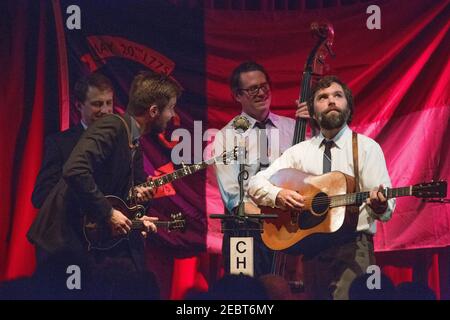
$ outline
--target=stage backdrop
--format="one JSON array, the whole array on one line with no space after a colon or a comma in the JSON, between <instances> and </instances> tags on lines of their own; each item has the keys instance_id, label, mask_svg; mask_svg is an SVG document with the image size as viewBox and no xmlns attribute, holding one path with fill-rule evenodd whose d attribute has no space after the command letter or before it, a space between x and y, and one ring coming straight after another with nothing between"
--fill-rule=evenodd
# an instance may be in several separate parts
<instances>
[{"instance_id":1,"label":"stage backdrop","mask_svg":"<svg viewBox=\"0 0 450 320\"><path fill-rule=\"evenodd\" d=\"M365 4L314 11L280 13L224 12L211 11L205 14L205 37L206 47L208 114L209 126L221 127L240 111L230 98L227 77L234 66L244 59L255 59L265 65L273 81L273 110L279 114L292 117L294 113L294 101L298 96L301 74L306 58L314 43L309 31L310 22L323 18L332 22L335 30L335 59L327 59L330 66L329 74L336 74L352 88L356 107L350 128L374 139L383 149L393 186L404 186L424 181L450 178L449 148L445 145L449 130L450 62L448 58L450 39L449 29L450 23L448 2L404 1L386 1L381 4L382 22L380 30L368 30L366 24ZM444 246L450 245L450 205L428 204L414 198L399 198L393 219L387 224L379 224L376 239L376 250L389 250ZM220 212L220 199L216 192L214 176L208 176L208 212Z\"/></svg>"},{"instance_id":2,"label":"stage backdrop","mask_svg":"<svg viewBox=\"0 0 450 320\"><path fill-rule=\"evenodd\" d=\"M78 122L78 115L71 105L70 89L79 76L99 69L114 81L116 111L122 113L127 103L127 93L133 76L140 70L154 70L170 74L183 86L184 92L177 109L178 116L168 131L156 139L146 139L141 142L145 153L145 169L149 175L159 175L177 168L171 162L171 153L176 143L169 138L176 128L186 128L192 135L190 156L187 164L202 160L198 153L208 142L198 143L206 129L220 128L240 112L239 106L232 101L228 81L232 69L244 60L256 60L267 68L273 83L273 111L281 115L294 117L294 100L298 98L303 64L314 43L309 31L311 21L326 20L333 24L335 31L334 51L337 57L328 59L328 74L335 74L348 83L354 94L356 105L351 128L376 140L383 149L393 186L402 186L430 180L448 179L450 175L448 143L450 75L449 49L450 1L376 1L381 10L381 29L369 30L367 24L366 2L320 9L244 11L205 9L178 1L64 1L31 8L41 15L40 25L35 32L41 44L34 49L40 63L35 66L36 76L22 81L35 81L34 105L26 102L24 110L33 115L26 128L29 135L22 137L28 146L15 151L25 169L26 162L34 164L26 170L5 170L1 185L6 185L4 194L12 199L11 204L2 204L1 224L3 278L13 278L31 273L34 267L32 249L23 238L35 214L28 202L41 158L43 135L58 129L48 125L50 113L55 124L55 112L42 111L52 93L58 96L60 130ZM158 194L149 213L166 220L171 212L182 211L188 221L186 233L167 233L163 231L149 240L149 265L165 274L166 281L172 279L172 288L163 288L163 293L179 299L190 286L206 289L217 264L203 257L220 253L221 237L219 222L207 219L209 213L223 213L223 208L213 169L209 169L170 184ZM398 199L393 219L385 224L379 224L376 239L376 251L446 247L450 245L450 205L423 202L413 198ZM65 11L75 3L81 10L81 29L68 30L66 23L71 14ZM29 13L12 5L8 12L21 12L30 26ZM10 169L13 158L5 153L4 158ZM12 25L11 30L25 32L20 25ZM18 127L7 131L19 136ZM11 177L12 172L20 172L21 176ZM12 107L7 103L1 102L3 107ZM49 45L47 38L56 40ZM58 73L52 76L56 65ZM6 146L14 147L11 141Z\"/></svg>"}]
</instances>

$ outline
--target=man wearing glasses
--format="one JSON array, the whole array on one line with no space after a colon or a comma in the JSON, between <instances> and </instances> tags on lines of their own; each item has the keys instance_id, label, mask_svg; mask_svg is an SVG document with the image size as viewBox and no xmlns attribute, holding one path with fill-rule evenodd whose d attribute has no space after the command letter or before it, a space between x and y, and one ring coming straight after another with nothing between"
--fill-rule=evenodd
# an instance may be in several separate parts
<instances>
[{"instance_id":1,"label":"man wearing glasses","mask_svg":"<svg viewBox=\"0 0 450 320\"><path fill-rule=\"evenodd\" d=\"M295 123L293 119L277 115L270 111L271 95L270 78L264 67L252 61L247 61L237 66L232 73L230 80L230 85L233 97L242 107L242 116L248 119L249 125L243 134L240 130L236 130L234 119L227 124L216 136L214 143L214 150L217 155L226 150L232 150L237 140L246 137L246 163L245 168L248 172L250 178L266 168L287 149L291 146L294 133ZM216 172L220 191L225 208L226 214L235 213L239 203L239 187L238 180L239 164L216 164ZM261 275L271 273L271 267L273 260L273 251L269 250L263 243L259 232L255 231L251 234L254 238L254 275L257 277ZM225 233L222 249L225 272L229 274L229 240L230 234ZM297 107L295 117L309 118L306 102L300 104L296 101ZM244 183L244 202L254 204L247 194L248 178Z\"/></svg>"}]
</instances>

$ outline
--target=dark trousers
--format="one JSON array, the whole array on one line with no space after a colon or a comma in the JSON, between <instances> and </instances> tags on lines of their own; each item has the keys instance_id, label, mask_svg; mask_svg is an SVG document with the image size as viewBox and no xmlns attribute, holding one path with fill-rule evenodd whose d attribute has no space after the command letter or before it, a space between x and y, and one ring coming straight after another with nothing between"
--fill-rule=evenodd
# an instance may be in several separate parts
<instances>
[{"instance_id":1,"label":"dark trousers","mask_svg":"<svg viewBox=\"0 0 450 320\"><path fill-rule=\"evenodd\" d=\"M355 278L365 273L369 265L375 264L374 249L372 236L364 233L357 233L344 240L338 241L333 245L312 256L304 256L303 261L305 291L309 299L315 299L328 300L332 299L337 300L347 300L350 286Z\"/></svg>"},{"instance_id":2,"label":"dark trousers","mask_svg":"<svg viewBox=\"0 0 450 320\"><path fill-rule=\"evenodd\" d=\"M146 272L145 261L144 242L139 232L133 231L129 236L129 240L123 241L115 246L115 247L105 251L99 250L94 250L88 253L89 261L95 268L102 267L106 264L109 265L114 264L118 264L123 266L127 265L129 270L135 272Z\"/></svg>"},{"instance_id":3,"label":"dark trousers","mask_svg":"<svg viewBox=\"0 0 450 320\"><path fill-rule=\"evenodd\" d=\"M133 232L130 236L129 240L121 242L111 249L103 251L101 250L93 250L88 252L87 250L66 250L55 253L51 253L38 246L35 247L36 251L36 258L37 266L46 268L52 265L57 264L61 266L75 264L82 264L89 272L101 268L105 265L111 266L115 263L122 265L122 266L127 265L129 270L133 270L135 272L145 272L144 242L138 232Z\"/></svg>"}]
</instances>

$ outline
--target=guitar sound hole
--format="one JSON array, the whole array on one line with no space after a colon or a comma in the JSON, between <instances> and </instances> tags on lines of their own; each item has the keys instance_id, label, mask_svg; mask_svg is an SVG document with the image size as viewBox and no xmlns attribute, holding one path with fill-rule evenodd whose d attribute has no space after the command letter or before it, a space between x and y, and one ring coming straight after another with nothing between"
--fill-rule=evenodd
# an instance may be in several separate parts
<instances>
[{"instance_id":1,"label":"guitar sound hole","mask_svg":"<svg viewBox=\"0 0 450 320\"><path fill-rule=\"evenodd\" d=\"M326 193L321 192L317 194L316 195L312 202L312 209L315 215L324 215L328 210L330 204L330 200L327 195Z\"/></svg>"}]
</instances>

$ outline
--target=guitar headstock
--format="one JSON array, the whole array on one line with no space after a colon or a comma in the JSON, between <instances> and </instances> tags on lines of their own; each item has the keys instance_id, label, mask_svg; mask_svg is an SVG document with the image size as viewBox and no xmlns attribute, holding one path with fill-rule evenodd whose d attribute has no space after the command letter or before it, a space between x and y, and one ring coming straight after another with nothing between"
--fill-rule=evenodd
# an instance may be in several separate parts
<instances>
[{"instance_id":1,"label":"guitar headstock","mask_svg":"<svg viewBox=\"0 0 450 320\"><path fill-rule=\"evenodd\" d=\"M172 231L177 230L184 231L186 226L186 222L184 217L182 213L180 212L176 213L172 213L171 215L171 219L168 223L168 231Z\"/></svg>"},{"instance_id":2,"label":"guitar headstock","mask_svg":"<svg viewBox=\"0 0 450 320\"><path fill-rule=\"evenodd\" d=\"M447 182L445 181L434 181L430 182L417 184L412 186L412 195L417 197L420 198L443 198L447 196Z\"/></svg>"}]
</instances>

